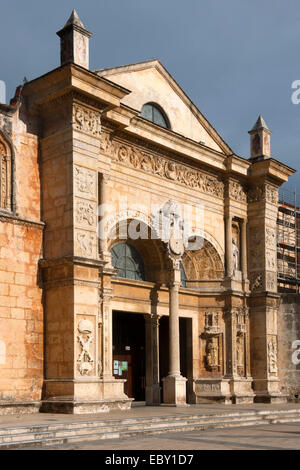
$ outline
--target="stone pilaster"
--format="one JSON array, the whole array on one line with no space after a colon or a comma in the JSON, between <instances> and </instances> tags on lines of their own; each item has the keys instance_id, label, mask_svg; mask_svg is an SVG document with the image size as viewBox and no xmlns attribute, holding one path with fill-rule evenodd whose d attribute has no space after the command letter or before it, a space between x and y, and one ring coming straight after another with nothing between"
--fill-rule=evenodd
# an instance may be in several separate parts
<instances>
[{"instance_id":1,"label":"stone pilaster","mask_svg":"<svg viewBox=\"0 0 300 470\"><path fill-rule=\"evenodd\" d=\"M104 222L108 212L108 206L107 206L109 198L109 188L108 184L110 176L107 174L103 173L99 175L99 234L98 232L99 240L99 250L101 259L106 261L111 265L111 256L108 250L108 242L107 238L109 234L105 233L105 226Z\"/></svg>"},{"instance_id":2,"label":"stone pilaster","mask_svg":"<svg viewBox=\"0 0 300 470\"><path fill-rule=\"evenodd\" d=\"M248 248L249 266L249 275L251 295L250 303L251 349L252 353L251 366L254 383L255 400L268 402L281 401L286 398L281 395L279 383L277 363L277 315L278 307L277 280L277 266L276 229L278 194L278 187L266 181L262 181L251 187L248 193L249 244Z\"/></svg>"},{"instance_id":3,"label":"stone pilaster","mask_svg":"<svg viewBox=\"0 0 300 470\"><path fill-rule=\"evenodd\" d=\"M250 374L249 339L249 322L248 309L237 299L233 299L235 303L241 304L237 306L230 300L231 305L226 311L224 317L225 317L226 369L225 379L229 380L231 400L234 403L253 403L254 396L252 389L252 378Z\"/></svg>"},{"instance_id":4,"label":"stone pilaster","mask_svg":"<svg viewBox=\"0 0 300 470\"><path fill-rule=\"evenodd\" d=\"M101 129L100 110L78 94L69 94L61 100L65 100L65 113L53 123L51 116L55 111L55 106L50 104L45 107L45 133L51 128L51 135L42 142L42 170L45 187L54 189L52 193L43 192L44 217L46 222L47 250L45 251L44 272L47 327L51 331L55 327L55 335L48 334L47 339L45 392L43 406L44 410L76 413L102 411L117 407L127 408L131 402L123 392L124 382L115 380L112 375L112 326L110 270L105 271L106 260L99 260L97 233L98 218L97 209L99 191L98 186L97 164L100 147ZM68 139L65 154L57 144L61 137ZM56 197L54 206L60 208L55 218L53 214L53 206L49 202ZM56 354L55 341L59 346L62 359ZM60 259L67 257L67 265ZM99 294L102 301L99 310Z\"/></svg>"},{"instance_id":5,"label":"stone pilaster","mask_svg":"<svg viewBox=\"0 0 300 470\"><path fill-rule=\"evenodd\" d=\"M161 393L160 381L159 368L159 321L160 317L151 313L150 315L145 315L146 351L146 405L159 405L161 401L160 395Z\"/></svg>"}]
</instances>

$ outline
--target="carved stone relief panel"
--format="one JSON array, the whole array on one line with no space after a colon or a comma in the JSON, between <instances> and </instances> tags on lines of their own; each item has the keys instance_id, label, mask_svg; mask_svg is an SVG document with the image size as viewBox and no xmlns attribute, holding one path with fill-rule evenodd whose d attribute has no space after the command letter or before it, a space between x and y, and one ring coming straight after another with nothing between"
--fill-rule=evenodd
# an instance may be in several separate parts
<instances>
[{"instance_id":1,"label":"carved stone relief panel","mask_svg":"<svg viewBox=\"0 0 300 470\"><path fill-rule=\"evenodd\" d=\"M277 273L275 272L266 272L266 290L268 291L277 292Z\"/></svg>"},{"instance_id":2,"label":"carved stone relief panel","mask_svg":"<svg viewBox=\"0 0 300 470\"><path fill-rule=\"evenodd\" d=\"M276 250L276 227L267 226L265 229L265 233L266 247L271 249Z\"/></svg>"},{"instance_id":3,"label":"carved stone relief panel","mask_svg":"<svg viewBox=\"0 0 300 470\"><path fill-rule=\"evenodd\" d=\"M83 230L75 230L75 254L79 256L84 257L95 259L97 258L97 240L96 233L91 232Z\"/></svg>"},{"instance_id":4,"label":"carved stone relief panel","mask_svg":"<svg viewBox=\"0 0 300 470\"><path fill-rule=\"evenodd\" d=\"M88 317L82 315L78 315L77 320L77 369L80 375L95 375L95 357L96 353L95 338L95 317Z\"/></svg>"},{"instance_id":5,"label":"carved stone relief panel","mask_svg":"<svg viewBox=\"0 0 300 470\"><path fill-rule=\"evenodd\" d=\"M205 359L206 365L206 369L210 371L217 371L219 366L219 340L218 336L212 336L207 338L206 345L206 354Z\"/></svg>"},{"instance_id":6,"label":"carved stone relief panel","mask_svg":"<svg viewBox=\"0 0 300 470\"><path fill-rule=\"evenodd\" d=\"M204 343L205 347L204 354L204 365L206 370L212 372L217 372L221 371L223 362L222 354L223 342L222 340L223 336L222 329L220 321L222 314L217 311L206 311L204 319L204 332L202 336Z\"/></svg>"},{"instance_id":7,"label":"carved stone relief panel","mask_svg":"<svg viewBox=\"0 0 300 470\"><path fill-rule=\"evenodd\" d=\"M94 199L96 198L96 190L97 186L96 181L97 173L92 170L74 165L74 187L75 195L83 198Z\"/></svg>"},{"instance_id":8,"label":"carved stone relief panel","mask_svg":"<svg viewBox=\"0 0 300 470\"><path fill-rule=\"evenodd\" d=\"M97 206L96 202L86 200L82 199L76 198L75 205L75 221L76 225L85 227L90 228L95 230L96 225L97 221Z\"/></svg>"},{"instance_id":9,"label":"carved stone relief panel","mask_svg":"<svg viewBox=\"0 0 300 470\"><path fill-rule=\"evenodd\" d=\"M240 202L247 202L247 195L245 191L245 188L238 182L234 181L230 181L229 184L229 196L230 198Z\"/></svg>"},{"instance_id":10,"label":"carved stone relief panel","mask_svg":"<svg viewBox=\"0 0 300 470\"><path fill-rule=\"evenodd\" d=\"M277 252L272 250L268 250L270 249L266 250L266 269L270 271L277 271Z\"/></svg>"},{"instance_id":11,"label":"carved stone relief panel","mask_svg":"<svg viewBox=\"0 0 300 470\"><path fill-rule=\"evenodd\" d=\"M256 291L260 291L264 289L264 284L263 282L264 276L263 272L254 272L250 274L250 280L249 278L250 284L250 290L254 292Z\"/></svg>"},{"instance_id":12,"label":"carved stone relief panel","mask_svg":"<svg viewBox=\"0 0 300 470\"><path fill-rule=\"evenodd\" d=\"M74 104L73 109L73 124L75 128L80 131L85 132L97 137L101 137L101 124L100 113L84 107L78 104Z\"/></svg>"},{"instance_id":13,"label":"carved stone relief panel","mask_svg":"<svg viewBox=\"0 0 300 470\"><path fill-rule=\"evenodd\" d=\"M268 202L272 204L277 205L278 201L278 188L269 184L265 184L263 185L258 185L252 188L248 191L248 203L252 203L264 201Z\"/></svg>"},{"instance_id":14,"label":"carved stone relief panel","mask_svg":"<svg viewBox=\"0 0 300 470\"><path fill-rule=\"evenodd\" d=\"M268 369L270 373L278 373L277 357L278 355L277 341L277 337L274 335L270 336L269 334L267 343L268 359Z\"/></svg>"},{"instance_id":15,"label":"carved stone relief panel","mask_svg":"<svg viewBox=\"0 0 300 470\"><path fill-rule=\"evenodd\" d=\"M237 371L238 375L243 376L245 375L245 334L239 331L237 334L236 339L236 361Z\"/></svg>"}]
</instances>

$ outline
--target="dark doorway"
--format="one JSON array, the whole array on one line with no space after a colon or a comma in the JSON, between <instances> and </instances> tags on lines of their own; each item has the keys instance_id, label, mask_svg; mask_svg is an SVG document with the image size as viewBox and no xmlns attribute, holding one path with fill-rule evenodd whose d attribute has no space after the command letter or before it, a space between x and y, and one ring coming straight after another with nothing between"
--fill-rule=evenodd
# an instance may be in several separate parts
<instances>
[{"instance_id":1,"label":"dark doorway","mask_svg":"<svg viewBox=\"0 0 300 470\"><path fill-rule=\"evenodd\" d=\"M143 315L115 311L113 314L113 375L117 378L126 379L124 390L127 395L137 401L145 401L145 321Z\"/></svg>"},{"instance_id":2,"label":"dark doorway","mask_svg":"<svg viewBox=\"0 0 300 470\"><path fill-rule=\"evenodd\" d=\"M187 387L187 399L188 397L189 385L191 384L192 374L192 355L193 357L192 348L192 319L188 318L179 318L180 342L180 368L182 376L188 378ZM161 387L163 386L162 379L168 375L169 367L169 317L164 316L160 319L159 338L160 349L159 353L160 363L160 373Z\"/></svg>"}]
</instances>

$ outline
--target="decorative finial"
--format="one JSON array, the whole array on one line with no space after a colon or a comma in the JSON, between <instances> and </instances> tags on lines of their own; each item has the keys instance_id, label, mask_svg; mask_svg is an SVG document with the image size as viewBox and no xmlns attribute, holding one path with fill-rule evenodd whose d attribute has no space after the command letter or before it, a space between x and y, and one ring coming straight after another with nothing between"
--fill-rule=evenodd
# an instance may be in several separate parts
<instances>
[{"instance_id":1,"label":"decorative finial","mask_svg":"<svg viewBox=\"0 0 300 470\"><path fill-rule=\"evenodd\" d=\"M251 153L250 160L255 161L266 160L264 159L270 158L271 154L270 141L271 132L268 128L261 114L260 114L256 122L253 127L249 132L250 136L250 147Z\"/></svg>"},{"instance_id":2,"label":"decorative finial","mask_svg":"<svg viewBox=\"0 0 300 470\"><path fill-rule=\"evenodd\" d=\"M60 50L61 60L61 65L68 63L74 63L88 69L89 67L89 39L91 34L84 26L75 10L73 10L63 29L57 32L57 34L61 40L61 46Z\"/></svg>"}]
</instances>

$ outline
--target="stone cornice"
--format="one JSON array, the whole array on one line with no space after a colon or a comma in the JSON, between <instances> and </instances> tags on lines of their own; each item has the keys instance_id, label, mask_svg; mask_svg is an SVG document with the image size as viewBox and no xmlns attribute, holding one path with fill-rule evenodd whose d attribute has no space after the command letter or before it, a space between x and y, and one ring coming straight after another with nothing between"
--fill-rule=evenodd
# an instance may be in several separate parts
<instances>
[{"instance_id":1,"label":"stone cornice","mask_svg":"<svg viewBox=\"0 0 300 470\"><path fill-rule=\"evenodd\" d=\"M295 173L295 170L280 162L272 158L253 163L252 164L249 171L250 180L257 183L258 179L262 180L268 179L278 185L280 185L288 181L288 179L291 175Z\"/></svg>"},{"instance_id":2,"label":"stone cornice","mask_svg":"<svg viewBox=\"0 0 300 470\"><path fill-rule=\"evenodd\" d=\"M247 177L251 162L234 154L225 154L195 141L173 131L157 125L140 117L138 111L122 104L121 106L110 111L103 113L103 117L111 122L117 128L136 138L143 139L145 143L150 142L154 145L161 147L161 152L166 150L184 156L185 160L190 160L191 164L200 163L210 168L214 168L223 173L227 173L234 174L238 177Z\"/></svg>"},{"instance_id":3,"label":"stone cornice","mask_svg":"<svg viewBox=\"0 0 300 470\"><path fill-rule=\"evenodd\" d=\"M106 261L85 258L69 255L71 256L60 257L62 258L48 259L41 259L39 262L42 268L54 267L58 265L66 264L79 265L88 267L99 268L103 267L106 263Z\"/></svg>"},{"instance_id":4,"label":"stone cornice","mask_svg":"<svg viewBox=\"0 0 300 470\"><path fill-rule=\"evenodd\" d=\"M13 224L17 225L21 225L33 227L42 230L44 229L45 223L41 221L36 221L22 218L11 213L5 213L4 211L0 211L0 222L12 223Z\"/></svg>"},{"instance_id":5,"label":"stone cornice","mask_svg":"<svg viewBox=\"0 0 300 470\"><path fill-rule=\"evenodd\" d=\"M159 146L162 152L166 149L174 153L181 155L187 160L189 160L195 164L196 162L218 170L223 172L227 172L226 163L226 156L220 152L200 144L188 138L169 130L154 124L138 116L132 110L132 116L129 124L124 131L129 135L144 141L145 143L150 142L154 145ZM115 109L114 111L106 115L110 118L115 117L115 122L120 122L121 113L119 113L119 109Z\"/></svg>"},{"instance_id":6,"label":"stone cornice","mask_svg":"<svg viewBox=\"0 0 300 470\"><path fill-rule=\"evenodd\" d=\"M30 104L40 105L50 101L71 91L76 91L95 100L99 101L106 104L109 109L120 105L120 100L126 95L130 93L130 91L104 78L98 76L98 75L72 63L69 63L25 84L22 93L23 96L30 99Z\"/></svg>"}]
</instances>

